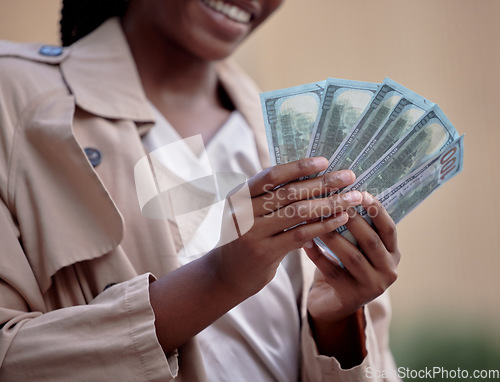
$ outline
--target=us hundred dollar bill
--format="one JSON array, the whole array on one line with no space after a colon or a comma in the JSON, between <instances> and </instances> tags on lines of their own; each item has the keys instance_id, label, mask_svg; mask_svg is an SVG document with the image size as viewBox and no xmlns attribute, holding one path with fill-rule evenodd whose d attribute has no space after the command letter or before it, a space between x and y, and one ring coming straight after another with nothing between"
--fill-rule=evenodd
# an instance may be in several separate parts
<instances>
[{"instance_id":1,"label":"us hundred dollar bill","mask_svg":"<svg viewBox=\"0 0 500 382\"><path fill-rule=\"evenodd\" d=\"M284 164L301 158L305 158L316 118L320 108L321 100L324 91L325 81L312 83L274 91L266 92L260 94L262 108L264 116L264 120L271 161L274 164Z\"/></svg>"},{"instance_id":2,"label":"us hundred dollar bill","mask_svg":"<svg viewBox=\"0 0 500 382\"><path fill-rule=\"evenodd\" d=\"M414 93L403 86L388 78L386 78L380 86L370 103L354 126L341 143L338 148L329 160L329 165L325 173L349 168L354 161L367 145L370 140L389 117L391 113L403 97L411 97Z\"/></svg>"},{"instance_id":3,"label":"us hundred dollar bill","mask_svg":"<svg viewBox=\"0 0 500 382\"><path fill-rule=\"evenodd\" d=\"M350 168L356 175L360 175L369 168L412 127L422 116L425 112L430 110L436 104L413 92L408 92L400 100L387 119L379 128L351 165Z\"/></svg>"},{"instance_id":4,"label":"us hundred dollar bill","mask_svg":"<svg viewBox=\"0 0 500 382\"><path fill-rule=\"evenodd\" d=\"M463 167L463 135L444 150L435 155L411 174L401 180L395 185L381 194L377 196L392 218L397 223L422 202L426 198L437 189L450 179L462 171Z\"/></svg>"},{"instance_id":5,"label":"us hundred dollar bill","mask_svg":"<svg viewBox=\"0 0 500 382\"><path fill-rule=\"evenodd\" d=\"M436 105L428 112L392 147L373 165L361 175L357 179L354 184L346 188L346 191L358 190L359 191L367 191L374 195L376 195L394 185L431 157L445 148L456 140L459 136L454 127L439 107Z\"/></svg>"},{"instance_id":6,"label":"us hundred dollar bill","mask_svg":"<svg viewBox=\"0 0 500 382\"><path fill-rule=\"evenodd\" d=\"M446 182L461 172L463 168L463 135L443 150L437 153L410 174L405 177L393 186L379 194L374 196L379 200L393 220L397 224L423 201ZM352 241L354 239L345 226L341 226L338 230L344 237L348 238ZM372 225L370 212L360 208L358 212Z\"/></svg>"},{"instance_id":7,"label":"us hundred dollar bill","mask_svg":"<svg viewBox=\"0 0 500 382\"><path fill-rule=\"evenodd\" d=\"M328 159L332 156L367 106L375 93L379 85L374 83L330 78L326 80L325 88L320 111L318 114L307 153L307 157L322 156Z\"/></svg>"}]
</instances>

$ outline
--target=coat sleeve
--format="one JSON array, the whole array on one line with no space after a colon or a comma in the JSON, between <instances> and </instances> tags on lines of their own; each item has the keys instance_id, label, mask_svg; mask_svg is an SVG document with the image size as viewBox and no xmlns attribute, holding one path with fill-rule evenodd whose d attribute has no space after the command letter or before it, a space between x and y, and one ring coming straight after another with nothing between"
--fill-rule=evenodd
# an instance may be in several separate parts
<instances>
[{"instance_id":1,"label":"coat sleeve","mask_svg":"<svg viewBox=\"0 0 500 382\"><path fill-rule=\"evenodd\" d=\"M154 314L150 305L148 289L152 276L145 274L109 288L87 304L45 312L42 295L18 239L15 225L4 203L0 201L0 240L2 247L0 254L0 381L108 381L112 380L127 381L145 381L172 380L176 374L177 360L175 354L167 360L157 340L154 325Z\"/></svg>"},{"instance_id":2,"label":"coat sleeve","mask_svg":"<svg viewBox=\"0 0 500 382\"><path fill-rule=\"evenodd\" d=\"M340 382L393 381L400 381L389 345L389 327L391 315L391 308L389 295L387 291L376 299L365 306L364 310L365 326L365 343L367 354L361 364L350 369L343 369L337 359L319 354L311 329L308 322L306 305L308 291L313 279L315 265L301 252L302 284L301 313L302 317L301 340L302 363L301 370L302 382L336 381Z\"/></svg>"},{"instance_id":3,"label":"coat sleeve","mask_svg":"<svg viewBox=\"0 0 500 382\"><path fill-rule=\"evenodd\" d=\"M400 381L394 361L388 345L388 335L390 315L390 304L387 292L367 305L364 310L365 320L365 339L367 354L362 363L350 369L343 369L340 364L335 358L319 355L307 318L302 328L302 382L338 381L343 382L388 381Z\"/></svg>"},{"instance_id":4,"label":"coat sleeve","mask_svg":"<svg viewBox=\"0 0 500 382\"><path fill-rule=\"evenodd\" d=\"M73 102L62 87L59 69L50 65L40 65L28 60L3 57L0 44L0 182L0 381L143 381L172 380L177 372L177 356L165 357L156 337L153 311L149 302L149 286L152 276L144 274L112 287L79 305L52 310L45 301L45 282L34 269L48 265L49 261L45 256L28 256L27 241L23 241L20 226L21 216L12 200L20 197L15 191L22 190L27 196L35 189L30 185L23 184L14 189L18 175L15 164L27 161L26 152L22 152L17 160L13 160L15 143L21 141L21 124L36 111L41 102L60 107L53 110L58 122L44 115L34 119L36 127L45 122L54 131L72 118ZM59 242L58 235L65 235L65 231L51 219L41 222L34 212L29 218L31 197L17 201L24 209L34 231L27 234L41 234L49 228L56 232L51 241ZM31 251L51 251L45 237L35 245L30 245ZM42 141L29 158L36 160L41 146L54 151L53 144L44 146ZM71 291L64 289L65 297L71 301ZM33 141L41 141L40 134L34 134ZM55 200L60 194L52 193ZM67 253L69 258L75 253ZM43 178L41 171L38 178Z\"/></svg>"}]
</instances>

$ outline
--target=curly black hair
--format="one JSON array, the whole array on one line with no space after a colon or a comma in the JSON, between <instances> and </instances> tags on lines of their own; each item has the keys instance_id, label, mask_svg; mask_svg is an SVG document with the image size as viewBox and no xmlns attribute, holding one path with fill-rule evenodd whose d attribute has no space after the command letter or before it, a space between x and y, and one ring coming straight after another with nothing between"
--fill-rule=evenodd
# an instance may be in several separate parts
<instances>
[{"instance_id":1,"label":"curly black hair","mask_svg":"<svg viewBox=\"0 0 500 382\"><path fill-rule=\"evenodd\" d=\"M128 0L63 0L62 7L60 25L61 42L63 46L68 46L90 33L108 19L115 16L121 16L124 14L128 4Z\"/></svg>"}]
</instances>

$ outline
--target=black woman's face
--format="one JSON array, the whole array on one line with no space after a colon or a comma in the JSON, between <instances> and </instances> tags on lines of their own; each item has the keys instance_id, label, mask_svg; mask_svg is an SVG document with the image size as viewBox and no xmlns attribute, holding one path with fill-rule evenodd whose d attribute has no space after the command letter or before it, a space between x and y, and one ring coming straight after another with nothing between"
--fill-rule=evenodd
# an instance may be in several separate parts
<instances>
[{"instance_id":1,"label":"black woman's face","mask_svg":"<svg viewBox=\"0 0 500 382\"><path fill-rule=\"evenodd\" d=\"M231 54L242 41L277 8L285 0L137 0L133 0L134 17L140 17L147 18L143 22L152 26L161 37L177 45L192 54L206 60L216 60L224 58Z\"/></svg>"}]
</instances>

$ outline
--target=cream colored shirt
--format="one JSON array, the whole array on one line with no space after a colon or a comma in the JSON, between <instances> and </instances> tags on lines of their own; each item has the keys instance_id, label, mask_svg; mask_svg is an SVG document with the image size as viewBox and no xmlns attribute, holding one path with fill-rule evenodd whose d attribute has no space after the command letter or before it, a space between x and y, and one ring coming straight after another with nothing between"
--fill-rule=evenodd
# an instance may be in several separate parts
<instances>
[{"instance_id":1,"label":"cream colored shirt","mask_svg":"<svg viewBox=\"0 0 500 382\"><path fill-rule=\"evenodd\" d=\"M292 283L295 276L300 284L300 275L289 274L284 264L279 266L275 277L263 290L241 303L199 334L198 338L209 381L226 381L230 382L247 380L250 375L254 381L279 381L288 382L298 380L300 360L300 348L299 339L300 327L296 296ZM162 164L177 176L182 177L178 169L188 164L192 166L206 166L208 161L214 172L234 172L243 174L248 178L262 170L258 155L252 130L239 112L234 111L225 123L205 147L205 151L195 154L186 146L181 156L177 155L175 163L165 160ZM157 122L155 126L142 140L147 151L151 152L168 144L182 139L166 119L154 108ZM184 244L192 249L203 248L203 242L218 234L216 231L219 227L215 223L210 211L189 242ZM185 264L197 257L186 255L185 249L180 249L179 254L180 263Z\"/></svg>"}]
</instances>

